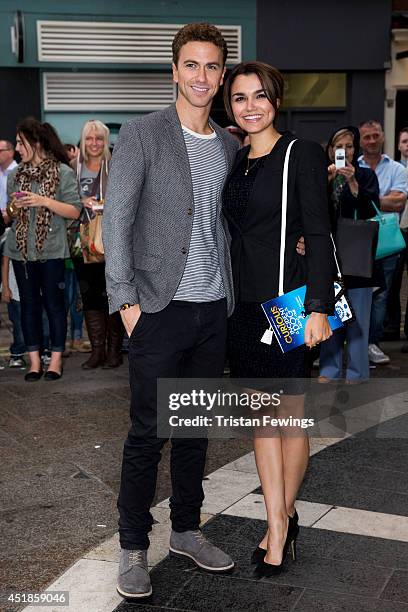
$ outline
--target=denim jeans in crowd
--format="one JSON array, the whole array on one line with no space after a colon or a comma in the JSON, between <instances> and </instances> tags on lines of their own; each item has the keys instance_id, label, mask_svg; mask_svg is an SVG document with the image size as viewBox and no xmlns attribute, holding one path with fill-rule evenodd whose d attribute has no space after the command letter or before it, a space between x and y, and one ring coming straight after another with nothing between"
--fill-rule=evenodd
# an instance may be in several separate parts
<instances>
[{"instance_id":1,"label":"denim jeans in crowd","mask_svg":"<svg viewBox=\"0 0 408 612\"><path fill-rule=\"evenodd\" d=\"M44 354L45 351L50 351L50 329L49 325L48 318L45 308L43 306L42 311L42 334L43 332L42 341L41 354Z\"/></svg>"},{"instance_id":2,"label":"denim jeans in crowd","mask_svg":"<svg viewBox=\"0 0 408 612\"><path fill-rule=\"evenodd\" d=\"M46 311L49 324L51 345L51 351L60 352L65 351L66 325L66 317L64 297L64 259L52 259L45 261L31 261L25 262L13 260L13 265L20 296L22 329L26 345L28 351L40 351L43 345L43 318L42 313L43 305Z\"/></svg>"},{"instance_id":3,"label":"denim jeans in crowd","mask_svg":"<svg viewBox=\"0 0 408 612\"><path fill-rule=\"evenodd\" d=\"M65 271L65 303L66 311L70 313L70 339L74 340L78 340L82 339L83 315L82 308L79 312L77 308L79 293L78 280L74 269L66 268Z\"/></svg>"},{"instance_id":4,"label":"denim jeans in crowd","mask_svg":"<svg viewBox=\"0 0 408 612\"><path fill-rule=\"evenodd\" d=\"M389 257L385 258L380 261L381 267L384 275L385 289L381 291L373 297L371 315L369 339L369 343L378 344L381 340L383 332L385 319L387 312L387 299L392 284L394 272L398 263L399 255L394 255Z\"/></svg>"},{"instance_id":5,"label":"denim jeans in crowd","mask_svg":"<svg viewBox=\"0 0 408 612\"><path fill-rule=\"evenodd\" d=\"M7 304L8 316L12 326L13 340L10 346L10 355L13 357L21 357L26 352L26 348L22 329L21 320L21 311L20 302L13 299Z\"/></svg>"},{"instance_id":6,"label":"denim jeans in crowd","mask_svg":"<svg viewBox=\"0 0 408 612\"><path fill-rule=\"evenodd\" d=\"M355 314L356 320L352 323L335 331L329 339L321 344L320 357L320 375L332 379L343 378L343 357L344 343L346 339L347 361L346 380L365 380L369 379L368 339L369 333L370 313L372 301L372 287L360 288L348 289L347 294Z\"/></svg>"}]
</instances>

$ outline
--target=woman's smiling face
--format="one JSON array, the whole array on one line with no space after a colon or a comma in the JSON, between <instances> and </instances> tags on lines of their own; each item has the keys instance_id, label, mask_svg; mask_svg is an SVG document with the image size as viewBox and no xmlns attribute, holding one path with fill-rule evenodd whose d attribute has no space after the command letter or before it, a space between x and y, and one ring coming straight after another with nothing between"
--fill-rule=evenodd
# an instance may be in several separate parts
<instances>
[{"instance_id":1,"label":"woman's smiling face","mask_svg":"<svg viewBox=\"0 0 408 612\"><path fill-rule=\"evenodd\" d=\"M104 151L105 143L104 135L100 133L95 129L91 129L87 134L85 138L85 151L88 157L101 157Z\"/></svg>"},{"instance_id":2,"label":"woman's smiling face","mask_svg":"<svg viewBox=\"0 0 408 612\"><path fill-rule=\"evenodd\" d=\"M259 78L256 74L248 74L244 75L238 75L235 79L231 87L231 105L236 123L249 134L255 134L271 127L273 123L276 113L274 107L268 99L265 91Z\"/></svg>"}]
</instances>

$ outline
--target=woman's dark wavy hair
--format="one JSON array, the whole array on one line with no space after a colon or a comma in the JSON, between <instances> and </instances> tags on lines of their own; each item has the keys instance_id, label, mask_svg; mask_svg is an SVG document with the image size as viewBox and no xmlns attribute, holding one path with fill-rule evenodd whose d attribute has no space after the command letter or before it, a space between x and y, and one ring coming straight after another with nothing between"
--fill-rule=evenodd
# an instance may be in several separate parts
<instances>
[{"instance_id":1,"label":"woman's dark wavy hair","mask_svg":"<svg viewBox=\"0 0 408 612\"><path fill-rule=\"evenodd\" d=\"M272 105L275 111L275 123L278 113L278 108L282 105L284 89L284 81L283 76L278 69L263 62L257 61L243 62L235 66L229 74L224 85L223 96L225 108L228 116L231 121L235 121L231 101L231 92L232 86L236 78L241 75L249 75L254 74L258 77L267 98Z\"/></svg>"},{"instance_id":2,"label":"woman's dark wavy hair","mask_svg":"<svg viewBox=\"0 0 408 612\"><path fill-rule=\"evenodd\" d=\"M54 127L50 124L46 122L42 123L33 117L27 117L20 122L17 126L17 134L23 135L29 144L34 148L39 144L45 153L52 154L59 162L69 165L69 160L65 148L60 139Z\"/></svg>"}]
</instances>

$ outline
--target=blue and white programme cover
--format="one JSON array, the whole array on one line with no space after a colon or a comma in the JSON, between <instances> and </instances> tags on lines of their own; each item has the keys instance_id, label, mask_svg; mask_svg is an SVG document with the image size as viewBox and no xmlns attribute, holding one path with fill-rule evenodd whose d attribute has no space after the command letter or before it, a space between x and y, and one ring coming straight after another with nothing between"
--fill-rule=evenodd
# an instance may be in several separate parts
<instances>
[{"instance_id":1,"label":"blue and white programme cover","mask_svg":"<svg viewBox=\"0 0 408 612\"><path fill-rule=\"evenodd\" d=\"M285 353L298 347L304 344L304 337L306 322L308 318L304 313L304 303L306 292L306 284L292 291L263 303L262 307L267 318L279 343L281 350ZM327 318L333 331L343 326L343 321L351 319L352 313L347 311L348 307L347 301L344 300L345 304L340 303L336 303L336 311L334 315Z\"/></svg>"}]
</instances>

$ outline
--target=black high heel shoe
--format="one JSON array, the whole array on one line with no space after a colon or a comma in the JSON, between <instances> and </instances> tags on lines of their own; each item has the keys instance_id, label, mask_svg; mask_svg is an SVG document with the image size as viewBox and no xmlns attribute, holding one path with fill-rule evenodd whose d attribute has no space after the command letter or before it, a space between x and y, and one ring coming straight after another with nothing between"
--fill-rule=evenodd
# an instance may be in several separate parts
<instances>
[{"instance_id":1,"label":"black high heel shoe","mask_svg":"<svg viewBox=\"0 0 408 612\"><path fill-rule=\"evenodd\" d=\"M289 530L292 536L291 540L292 539L296 539L299 532L299 527L298 523L299 521L299 517L297 512L296 509L293 517L289 516L288 515L289 521Z\"/></svg>"},{"instance_id":2,"label":"black high heel shoe","mask_svg":"<svg viewBox=\"0 0 408 612\"><path fill-rule=\"evenodd\" d=\"M299 531L298 523L299 517L297 512L295 509L294 517L288 516L289 522L288 533L288 537L290 533L290 540L296 539ZM267 551L259 546L257 546L253 551L251 557L251 564L257 564L264 560ZM296 551L296 544L295 549Z\"/></svg>"},{"instance_id":3,"label":"black high heel shoe","mask_svg":"<svg viewBox=\"0 0 408 612\"><path fill-rule=\"evenodd\" d=\"M290 521L289 519L286 539L283 548L282 555L282 559L279 565L268 563L266 563L263 558L257 565L255 569L255 573L258 578L275 576L280 574L282 572L286 556L289 546L291 546L292 557L295 562L296 558L296 545L297 533L295 534L291 533L290 526Z\"/></svg>"},{"instance_id":4,"label":"black high heel shoe","mask_svg":"<svg viewBox=\"0 0 408 612\"><path fill-rule=\"evenodd\" d=\"M263 560L265 556L267 551L259 546L257 546L253 551L251 557L251 564L257 564Z\"/></svg>"}]
</instances>

